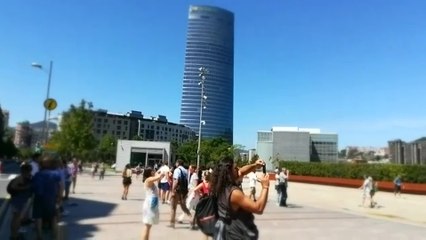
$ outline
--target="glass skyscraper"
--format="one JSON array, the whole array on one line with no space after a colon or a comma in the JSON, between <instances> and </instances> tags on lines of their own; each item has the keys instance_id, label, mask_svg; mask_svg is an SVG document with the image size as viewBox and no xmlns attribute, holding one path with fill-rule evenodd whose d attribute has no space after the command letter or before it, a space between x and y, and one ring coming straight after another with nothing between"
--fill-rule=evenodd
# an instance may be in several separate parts
<instances>
[{"instance_id":1,"label":"glass skyscraper","mask_svg":"<svg viewBox=\"0 0 426 240\"><path fill-rule=\"evenodd\" d=\"M206 122L202 127L202 138L223 137L231 143L233 142L233 93L234 43L234 16L232 12L220 8L208 6L190 6L189 10L184 72L181 104L180 123L189 127L198 134L200 120L201 98L200 73L199 68L204 67L208 69L204 86L204 93L207 98L202 120Z\"/></svg>"}]
</instances>

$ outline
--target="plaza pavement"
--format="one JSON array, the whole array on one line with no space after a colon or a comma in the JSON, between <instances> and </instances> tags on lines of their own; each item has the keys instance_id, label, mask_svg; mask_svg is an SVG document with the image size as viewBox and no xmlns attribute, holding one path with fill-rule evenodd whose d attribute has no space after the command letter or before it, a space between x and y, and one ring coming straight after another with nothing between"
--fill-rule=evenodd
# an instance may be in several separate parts
<instances>
[{"instance_id":1,"label":"plaza pavement","mask_svg":"<svg viewBox=\"0 0 426 240\"><path fill-rule=\"evenodd\" d=\"M355 189L296 183L289 182L289 208L282 208L275 205L276 194L271 181L268 204L263 215L256 215L255 221L260 231L260 240L279 239L301 240L306 239L324 240L359 239L365 240L374 239L401 240L405 239L416 240L426 239L426 196L410 195L403 195L399 198L390 193L378 192L376 200L378 204L377 208L372 209L359 206L361 199L361 190ZM116 175L106 176L103 181L83 175L78 178L76 194L71 195L69 210L70 214L63 219L66 223L66 234L69 240L91 239L108 240L128 240L139 239L142 227L141 218L141 211L144 198L143 183L134 177L127 201L121 200L122 187L121 182L121 176ZM151 239L203 239L203 235L198 231L189 230L189 224L176 224L176 229L168 228L170 205L160 205L160 224L152 227ZM247 189L246 180L242 186ZM178 215L182 211L178 208Z\"/></svg>"}]
</instances>

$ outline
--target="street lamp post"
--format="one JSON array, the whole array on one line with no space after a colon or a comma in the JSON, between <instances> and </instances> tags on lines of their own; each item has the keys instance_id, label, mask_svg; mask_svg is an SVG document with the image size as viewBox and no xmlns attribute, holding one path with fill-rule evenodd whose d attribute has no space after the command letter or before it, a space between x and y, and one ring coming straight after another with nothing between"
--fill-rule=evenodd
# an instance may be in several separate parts
<instances>
[{"instance_id":1,"label":"street lamp post","mask_svg":"<svg viewBox=\"0 0 426 240\"><path fill-rule=\"evenodd\" d=\"M44 140L45 145L48 141L48 134L49 129L47 117L48 111L48 110L45 106L44 119L44 125L42 135L42 139L44 139ZM49 99L50 93L50 88L52 72L53 65L53 61L50 61L50 64L48 74L48 79L47 90L46 99ZM41 64L35 63L31 63L32 67L38 68L42 70L43 70L43 66ZM50 116L50 110L49 112L49 118Z\"/></svg>"},{"instance_id":2,"label":"street lamp post","mask_svg":"<svg viewBox=\"0 0 426 240\"><path fill-rule=\"evenodd\" d=\"M200 82L197 84L201 86L200 105L200 109L198 138L197 157L197 167L199 170L200 164L200 154L201 142L202 130L202 125L206 124L205 123L205 122L206 121L202 120L203 116L203 111L206 107L206 103L207 97L204 92L204 86L206 78L208 71L205 67L201 67L199 68L200 74L199 72Z\"/></svg>"}]
</instances>

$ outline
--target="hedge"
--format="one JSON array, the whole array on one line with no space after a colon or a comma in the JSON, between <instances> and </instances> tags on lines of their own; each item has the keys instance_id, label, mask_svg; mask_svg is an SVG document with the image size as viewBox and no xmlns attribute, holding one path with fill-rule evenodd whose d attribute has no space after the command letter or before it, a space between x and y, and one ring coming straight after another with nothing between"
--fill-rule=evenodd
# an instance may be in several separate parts
<instances>
[{"instance_id":1,"label":"hedge","mask_svg":"<svg viewBox=\"0 0 426 240\"><path fill-rule=\"evenodd\" d=\"M290 170L290 175L314 176L321 177L330 177L354 179L362 179L366 176L372 176L374 180L383 181L392 181L397 175L401 176L403 181L409 183L426 183L426 166L420 165L408 165L386 164L364 164L342 163L329 163L307 162L280 161L280 167L284 167Z\"/></svg>"}]
</instances>

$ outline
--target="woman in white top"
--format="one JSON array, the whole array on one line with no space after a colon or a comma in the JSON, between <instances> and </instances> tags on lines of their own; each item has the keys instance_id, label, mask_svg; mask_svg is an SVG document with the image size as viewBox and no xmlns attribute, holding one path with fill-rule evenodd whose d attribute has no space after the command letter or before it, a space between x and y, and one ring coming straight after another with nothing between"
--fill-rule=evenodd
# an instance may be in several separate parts
<instances>
[{"instance_id":1,"label":"woman in white top","mask_svg":"<svg viewBox=\"0 0 426 240\"><path fill-rule=\"evenodd\" d=\"M152 168L146 168L143 174L144 187L146 192L145 196L145 200L143 204L142 215L142 220L145 225L143 229L141 239L144 240L148 240L149 238L151 226L159 223L159 200L158 189L155 183L157 181L161 178L164 177L164 173L158 172L157 175Z\"/></svg>"}]
</instances>

